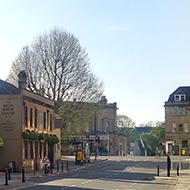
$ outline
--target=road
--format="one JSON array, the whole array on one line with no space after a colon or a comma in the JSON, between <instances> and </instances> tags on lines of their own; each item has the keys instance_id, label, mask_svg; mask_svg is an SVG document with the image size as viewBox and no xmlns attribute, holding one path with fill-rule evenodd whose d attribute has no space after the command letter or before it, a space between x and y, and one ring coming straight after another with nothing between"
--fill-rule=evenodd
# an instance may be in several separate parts
<instances>
[{"instance_id":1,"label":"road","mask_svg":"<svg viewBox=\"0 0 190 190\"><path fill-rule=\"evenodd\" d=\"M21 188L27 190L62 190L66 189L73 190L126 190L173 190L175 183L175 181L169 180L155 180L154 177L156 174L156 170L158 163L160 167L160 171L163 171L166 167L166 158L155 159L154 157L109 157L109 160L105 162L97 163L79 170L54 176L41 178L30 179L35 182L34 186L26 188Z\"/></svg>"}]
</instances>

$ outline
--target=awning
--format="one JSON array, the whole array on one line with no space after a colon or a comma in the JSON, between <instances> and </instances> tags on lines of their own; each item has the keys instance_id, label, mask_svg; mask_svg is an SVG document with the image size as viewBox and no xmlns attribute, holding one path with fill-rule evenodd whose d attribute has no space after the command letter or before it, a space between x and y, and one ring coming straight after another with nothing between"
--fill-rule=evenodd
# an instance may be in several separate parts
<instances>
[{"instance_id":1,"label":"awning","mask_svg":"<svg viewBox=\"0 0 190 190\"><path fill-rule=\"evenodd\" d=\"M4 146L4 142L2 137L0 135L0 147L3 147Z\"/></svg>"}]
</instances>

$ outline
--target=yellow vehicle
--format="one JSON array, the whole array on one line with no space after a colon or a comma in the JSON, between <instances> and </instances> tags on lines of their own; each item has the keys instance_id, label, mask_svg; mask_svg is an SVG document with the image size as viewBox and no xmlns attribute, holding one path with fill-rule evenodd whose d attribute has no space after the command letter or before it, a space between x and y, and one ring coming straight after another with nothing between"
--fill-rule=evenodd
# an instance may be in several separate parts
<instances>
[{"instance_id":1,"label":"yellow vehicle","mask_svg":"<svg viewBox=\"0 0 190 190\"><path fill-rule=\"evenodd\" d=\"M85 162L90 162L90 153L89 144L87 143L81 142L77 142L78 146L79 149L76 151L76 155L75 162L77 164L81 164Z\"/></svg>"}]
</instances>

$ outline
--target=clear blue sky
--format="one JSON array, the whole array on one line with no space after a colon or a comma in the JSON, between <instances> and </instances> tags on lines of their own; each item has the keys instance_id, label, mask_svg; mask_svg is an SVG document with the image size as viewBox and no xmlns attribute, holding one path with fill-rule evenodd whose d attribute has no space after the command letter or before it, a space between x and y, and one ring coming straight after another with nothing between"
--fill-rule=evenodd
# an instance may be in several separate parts
<instances>
[{"instance_id":1,"label":"clear blue sky","mask_svg":"<svg viewBox=\"0 0 190 190\"><path fill-rule=\"evenodd\" d=\"M12 62L21 49L27 44L30 44L37 35L42 34L55 26L71 32L79 39L81 44L87 50L91 62L91 66L95 74L99 76L104 82L105 86L105 94L109 102L117 102L118 108L118 114L124 114L136 121L137 125L151 121L155 122L160 121L164 122L164 102L167 101L169 95L179 86L190 85L190 74L189 70L190 60L190 0L101 0L32 0L28 1L24 0L0 0L0 66L0 79L6 79Z\"/></svg>"}]
</instances>

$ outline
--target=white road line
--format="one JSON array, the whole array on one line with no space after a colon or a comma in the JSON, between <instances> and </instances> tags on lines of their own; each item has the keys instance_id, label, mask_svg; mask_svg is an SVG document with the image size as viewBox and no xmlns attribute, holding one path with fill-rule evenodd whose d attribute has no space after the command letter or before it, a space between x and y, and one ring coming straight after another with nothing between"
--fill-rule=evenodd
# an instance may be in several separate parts
<instances>
[{"instance_id":1,"label":"white road line","mask_svg":"<svg viewBox=\"0 0 190 190\"><path fill-rule=\"evenodd\" d=\"M85 181L81 183L82 185L92 182L92 180L87 180L89 181Z\"/></svg>"}]
</instances>

